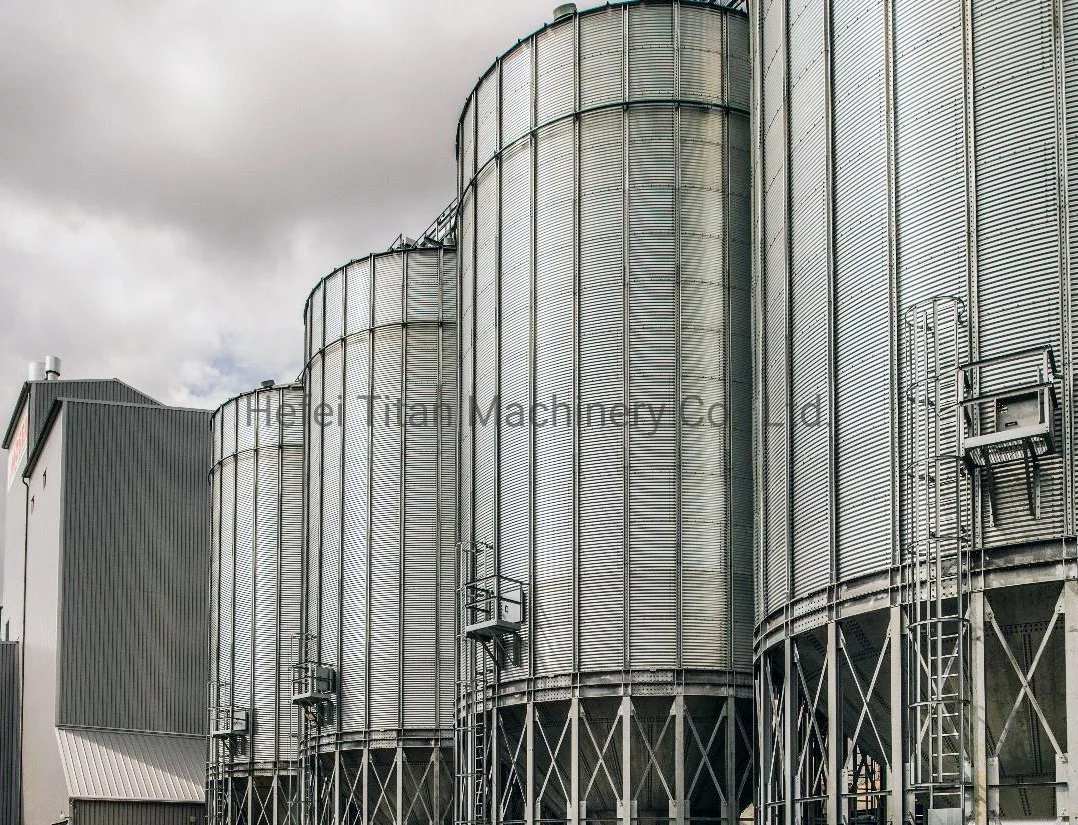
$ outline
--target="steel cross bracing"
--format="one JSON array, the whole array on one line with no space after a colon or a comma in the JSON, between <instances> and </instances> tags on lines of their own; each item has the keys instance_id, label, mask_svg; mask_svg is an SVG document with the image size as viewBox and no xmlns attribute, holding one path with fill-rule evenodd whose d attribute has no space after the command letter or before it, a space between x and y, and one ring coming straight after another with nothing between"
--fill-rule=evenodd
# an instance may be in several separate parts
<instances>
[{"instance_id":1,"label":"steel cross bracing","mask_svg":"<svg viewBox=\"0 0 1078 825\"><path fill-rule=\"evenodd\" d=\"M942 297L916 304L904 313L904 342L905 437L903 446L906 518L903 546L904 602L907 610L906 657L907 744L910 769L910 810L957 809L960 822L973 816L972 725L969 677L970 627L969 605L972 588L973 513L970 475L961 451L958 374L966 349L964 306L958 298Z\"/></svg>"}]
</instances>

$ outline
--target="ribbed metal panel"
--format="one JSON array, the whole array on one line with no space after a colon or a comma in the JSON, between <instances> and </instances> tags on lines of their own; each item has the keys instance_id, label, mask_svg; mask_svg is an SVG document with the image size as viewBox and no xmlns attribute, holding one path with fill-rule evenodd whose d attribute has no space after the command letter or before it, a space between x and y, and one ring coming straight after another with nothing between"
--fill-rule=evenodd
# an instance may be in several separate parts
<instances>
[{"instance_id":1,"label":"ribbed metal panel","mask_svg":"<svg viewBox=\"0 0 1078 825\"><path fill-rule=\"evenodd\" d=\"M65 400L63 423L62 511L59 616L57 724L203 735L205 728L205 688L208 676L206 576L210 566L210 488L205 474L211 462L210 413L162 407ZM110 628L105 645L101 628Z\"/></svg>"},{"instance_id":2,"label":"ribbed metal panel","mask_svg":"<svg viewBox=\"0 0 1078 825\"><path fill-rule=\"evenodd\" d=\"M211 480L214 494L211 577L211 686L211 704L239 707L249 711L250 731L241 747L211 746L212 765L216 771L250 769L266 773L287 768L296 757L296 715L291 703L291 665L295 662L300 620L302 530L303 386L298 384L256 390L228 401L213 414L212 429L221 435L224 427L234 427L234 435L216 439ZM236 443L236 452L225 454L219 447Z\"/></svg>"},{"instance_id":3,"label":"ribbed metal panel","mask_svg":"<svg viewBox=\"0 0 1078 825\"><path fill-rule=\"evenodd\" d=\"M193 822L200 822L205 815L205 805L195 805L160 803L140 803L78 801L72 804L79 825L189 825Z\"/></svg>"},{"instance_id":4,"label":"ribbed metal panel","mask_svg":"<svg viewBox=\"0 0 1078 825\"><path fill-rule=\"evenodd\" d=\"M456 356L456 255L451 248L418 247L395 250L350 263L325 279L327 300L341 301L348 308L341 328L320 341L306 369L309 409L324 403L332 406L332 415L321 427L309 413L307 516L308 600L308 656L338 669L337 705L323 727L307 726L314 748L357 747L365 737L393 741L396 736L447 736L453 726L456 464L455 433ZM309 326L319 319L315 288L304 318ZM328 285L343 278L342 292L334 293ZM325 319L336 312L326 303Z\"/></svg>"},{"instance_id":5,"label":"ribbed metal panel","mask_svg":"<svg viewBox=\"0 0 1078 825\"><path fill-rule=\"evenodd\" d=\"M513 124L496 147L483 144L476 172L467 151L471 118L498 91L496 71L482 79L463 114L458 138L461 191L463 398L502 399L502 423L476 421L462 433L462 539L497 544L499 571L529 585L521 664L503 668L504 681L668 668L745 670L750 663L752 599L731 596L751 575L749 319L748 65L746 20L734 13L689 2L617 4L569 17L524 40L500 60L502 124ZM538 129L532 139L513 142L534 109ZM511 411L516 403L537 414L514 426ZM536 76L533 90L525 82L533 49ZM701 423L679 421L681 402ZM735 450L743 465L730 466Z\"/></svg>"},{"instance_id":6,"label":"ribbed metal panel","mask_svg":"<svg viewBox=\"0 0 1078 825\"><path fill-rule=\"evenodd\" d=\"M20 656L18 644L13 642L0 642L0 814L5 822L15 823L21 821L21 758L20 735L21 705L20 688Z\"/></svg>"},{"instance_id":7,"label":"ribbed metal panel","mask_svg":"<svg viewBox=\"0 0 1078 825\"><path fill-rule=\"evenodd\" d=\"M1050 346L1062 371L1055 390L1060 402L1073 403L1070 248L1063 207L1076 137L1064 135L1071 64L1060 52L1058 26L1078 36L1077 11L1033 2L895 3L836 0L828 4L795 0L761 4L754 37L762 70L754 139L763 186L758 301L761 403L769 415L758 425L763 493L757 567L764 576L765 614L831 585L874 574L885 587L904 531L900 510L903 458L900 311L937 294L958 296L968 310L966 348L973 359L1008 354L1027 347ZM982 494L976 542L988 550L1072 534L1073 451L1065 438L1060 453L1041 460L1037 512L1030 514L1027 472L1018 463L995 468L994 519ZM979 389L984 393L1030 376L985 374ZM1064 407L1055 426L1071 433L1074 410ZM819 398L819 408L806 411L819 427L806 424L803 405Z\"/></svg>"},{"instance_id":8,"label":"ribbed metal panel","mask_svg":"<svg viewBox=\"0 0 1078 825\"><path fill-rule=\"evenodd\" d=\"M197 803L203 801L205 784L204 741L198 736L178 736L102 730L73 730L57 728L56 741L67 785L67 795L75 799L126 800L147 802Z\"/></svg>"}]
</instances>

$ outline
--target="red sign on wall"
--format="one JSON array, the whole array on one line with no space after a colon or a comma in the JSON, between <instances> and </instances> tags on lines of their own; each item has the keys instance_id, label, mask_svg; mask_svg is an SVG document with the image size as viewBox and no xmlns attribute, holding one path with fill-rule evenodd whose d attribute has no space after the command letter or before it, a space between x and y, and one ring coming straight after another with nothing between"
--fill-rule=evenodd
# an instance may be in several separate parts
<instances>
[{"instance_id":1,"label":"red sign on wall","mask_svg":"<svg viewBox=\"0 0 1078 825\"><path fill-rule=\"evenodd\" d=\"M18 424L9 447L8 462L7 487L10 488L19 471L27 450L28 438L28 409L24 408Z\"/></svg>"}]
</instances>

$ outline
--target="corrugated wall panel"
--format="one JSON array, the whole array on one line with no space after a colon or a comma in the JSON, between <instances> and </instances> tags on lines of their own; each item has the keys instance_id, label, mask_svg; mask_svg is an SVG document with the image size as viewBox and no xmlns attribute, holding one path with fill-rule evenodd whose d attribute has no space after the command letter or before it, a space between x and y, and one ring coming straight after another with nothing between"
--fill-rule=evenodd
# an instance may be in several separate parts
<instances>
[{"instance_id":1,"label":"corrugated wall panel","mask_svg":"<svg viewBox=\"0 0 1078 825\"><path fill-rule=\"evenodd\" d=\"M830 501L828 399L830 391L828 234L826 181L831 167L826 148L826 102L824 54L810 45L822 42L824 26L823 6L813 0L791 3L789 28L790 50L789 136L791 209L790 218L790 278L792 310L790 329L790 354L793 386L792 441L793 554L792 593L798 597L828 584L830 573Z\"/></svg>"},{"instance_id":2,"label":"corrugated wall panel","mask_svg":"<svg viewBox=\"0 0 1078 825\"><path fill-rule=\"evenodd\" d=\"M445 729L452 724L455 572L456 568L455 503L456 327L456 256L452 248L402 248L349 264L346 296L348 335L342 343L316 355L307 391L315 405L325 393L329 417L307 448L308 466L319 486L307 489L311 589L322 593L311 617L322 627L322 660L338 669L337 706L330 727L349 738L376 731ZM321 550L321 572L315 566ZM359 747L346 741L341 748Z\"/></svg>"},{"instance_id":3,"label":"corrugated wall panel","mask_svg":"<svg viewBox=\"0 0 1078 825\"><path fill-rule=\"evenodd\" d=\"M401 617L400 613L402 541L401 537L402 433L400 424L392 414L388 422L380 416L372 431L370 500L371 518L370 570L369 669L368 676L370 717L370 728L395 728L399 726ZM372 369L374 394L396 401L401 397L401 375L403 367L403 343L401 326L391 326L376 330L374 334Z\"/></svg>"},{"instance_id":4,"label":"corrugated wall panel","mask_svg":"<svg viewBox=\"0 0 1078 825\"><path fill-rule=\"evenodd\" d=\"M714 265L723 260L727 197L724 118L720 112L684 108L680 115L680 281L679 286L681 442L680 478L682 567L692 573L681 579L684 622L692 631L684 634L682 644L683 666L696 668L723 667L728 663L731 634L729 593L730 559L726 549L730 547L729 420L729 358L728 267ZM721 41L720 17L715 30L705 32L716 47Z\"/></svg>"},{"instance_id":5,"label":"corrugated wall panel","mask_svg":"<svg viewBox=\"0 0 1078 825\"><path fill-rule=\"evenodd\" d=\"M670 108L649 107L629 110L628 317L628 395L630 408L647 414L648 420L629 430L629 465L628 528L630 555L629 586L629 659L632 667L674 667L678 661L678 650L669 640L677 637L678 613L669 609L672 594L678 593L678 531L680 496L677 481L678 456L677 411L678 348L675 195L675 119Z\"/></svg>"},{"instance_id":6,"label":"corrugated wall panel","mask_svg":"<svg viewBox=\"0 0 1078 825\"><path fill-rule=\"evenodd\" d=\"M79 825L188 825L202 821L206 814L206 808L202 805L193 805L161 803L144 803L89 801L75 801L72 806Z\"/></svg>"},{"instance_id":7,"label":"corrugated wall panel","mask_svg":"<svg viewBox=\"0 0 1078 825\"><path fill-rule=\"evenodd\" d=\"M439 497L438 470L438 430L435 409L438 396L440 365L438 325L417 323L409 326L406 335L406 363L405 392L407 415L405 430L403 561L403 674L401 688L406 698L404 720L406 726L422 727L437 719L437 689L446 687L438 670L437 594Z\"/></svg>"},{"instance_id":8,"label":"corrugated wall panel","mask_svg":"<svg viewBox=\"0 0 1078 825\"><path fill-rule=\"evenodd\" d=\"M500 382L500 396L506 419L515 408L527 413L532 403L533 277L532 223L533 219L533 152L531 141L514 146L502 159L501 225L502 255ZM531 449L534 428L528 415L518 422L499 430L500 492L503 501L514 501L516 506L501 509L498 541L502 574L523 581L527 580L531 555L533 511L531 493L534 471Z\"/></svg>"},{"instance_id":9,"label":"corrugated wall panel","mask_svg":"<svg viewBox=\"0 0 1078 825\"><path fill-rule=\"evenodd\" d=\"M371 436L374 416L381 414L381 405L357 400L371 393L370 352L370 335L364 333L346 341L348 370L345 382L347 397L353 399L345 418L342 482L344 503L342 529L341 653L339 678L341 727L346 730L362 730L366 725L367 634L369 533L369 483Z\"/></svg>"},{"instance_id":10,"label":"corrugated wall panel","mask_svg":"<svg viewBox=\"0 0 1078 825\"><path fill-rule=\"evenodd\" d=\"M60 593L58 724L203 734L205 727L205 687L208 677L206 582L210 563L210 490L206 473L211 461L210 414L169 408L66 402L64 419L63 522ZM115 630L109 644L101 644L102 627Z\"/></svg>"},{"instance_id":11,"label":"corrugated wall panel","mask_svg":"<svg viewBox=\"0 0 1078 825\"><path fill-rule=\"evenodd\" d=\"M1056 131L1056 86L1052 36L1052 8L1024 0L1005 9L977 3L974 17L975 63L974 104L977 158L977 256L978 301L976 315L981 358L1038 346L1051 346L1058 357L1061 352L1062 297L1060 280L1059 205L1055 175ZM996 478L996 526L987 516L983 519L986 546L1051 538L1063 531L1062 460L1058 457L1043 462L1041 504L1037 517L1029 515L1024 472L1004 472ZM989 392L1030 379L1030 374L1005 376L985 370L982 374L982 391Z\"/></svg>"},{"instance_id":12,"label":"corrugated wall panel","mask_svg":"<svg viewBox=\"0 0 1078 825\"><path fill-rule=\"evenodd\" d=\"M833 99L835 155L834 190L835 308L835 395L838 485L837 492L837 548L839 575L858 568L859 558L868 551L877 564L891 560L892 424L890 418L890 342L892 335L888 271L887 125L884 108L876 103L885 93L884 11L883 1L846 0L834 5L834 76ZM865 399L873 399L867 410Z\"/></svg>"},{"instance_id":13,"label":"corrugated wall panel","mask_svg":"<svg viewBox=\"0 0 1078 825\"><path fill-rule=\"evenodd\" d=\"M506 148L478 179L467 152L460 154L463 342L464 393L474 385L484 399L500 391L504 421L495 443L480 422L464 428L462 466L475 477L474 495L462 477L462 522L476 515L475 539L488 539L482 525L497 521L500 570L532 582L524 640L524 667L505 668L506 682L527 675L564 678L574 671L617 672L623 668L726 667L736 647L738 667L749 666L752 597L731 603L731 541L741 541L742 577L751 569L749 318L748 114L673 105L673 98L748 106L747 22L741 17L694 4L651 3L608 6L555 22L502 57L502 123L522 124L531 105L538 111L536 137ZM528 429L511 427L503 413L533 394L539 419L531 446ZM679 401L689 398L717 418L717 426L679 425ZM523 61L537 49L535 98L525 97ZM744 468L732 469L730 436L739 441ZM461 146L468 140L470 103L461 122ZM476 99L489 100L492 77L485 78ZM571 121L575 82L579 82L579 117ZM743 359L737 369L725 370L727 352ZM730 404L742 405L740 423L728 419ZM738 295L727 293L737 266ZM728 316L733 306L744 316L734 324Z\"/></svg>"},{"instance_id":14,"label":"corrugated wall panel","mask_svg":"<svg viewBox=\"0 0 1078 825\"><path fill-rule=\"evenodd\" d=\"M21 821L21 754L20 737L21 699L19 686L20 658L20 649L17 643L0 641L0 817L4 822L17 823Z\"/></svg>"},{"instance_id":15,"label":"corrugated wall panel","mask_svg":"<svg viewBox=\"0 0 1078 825\"><path fill-rule=\"evenodd\" d=\"M536 428L535 517L536 524L534 612L531 617L536 649L536 668L538 675L562 672L573 667L574 601L573 574L574 544L574 432L570 417L574 400L575 327L574 312L574 212L575 178L574 163L565 160L573 157L574 123L566 122L545 130L538 136L536 223L535 393L537 405L541 404L546 424ZM570 29L564 26L551 30L561 36Z\"/></svg>"},{"instance_id":16,"label":"corrugated wall panel","mask_svg":"<svg viewBox=\"0 0 1078 825\"><path fill-rule=\"evenodd\" d=\"M579 541L580 667L590 670L615 670L625 663L625 495L625 426L610 420L610 413L625 402L625 246L624 219L625 117L621 110L609 110L585 116L581 121L580 330Z\"/></svg>"}]
</instances>

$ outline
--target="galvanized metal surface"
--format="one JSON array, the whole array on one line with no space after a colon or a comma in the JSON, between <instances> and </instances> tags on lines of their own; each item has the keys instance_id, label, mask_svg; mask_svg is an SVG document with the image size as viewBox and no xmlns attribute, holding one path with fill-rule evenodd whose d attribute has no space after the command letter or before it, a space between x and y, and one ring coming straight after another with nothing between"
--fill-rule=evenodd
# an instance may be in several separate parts
<instances>
[{"instance_id":1,"label":"galvanized metal surface","mask_svg":"<svg viewBox=\"0 0 1078 825\"><path fill-rule=\"evenodd\" d=\"M62 500L56 522L37 525L45 537L55 530L60 550L56 724L119 729L204 734L205 687L208 675L206 578L210 555L210 499L206 473L211 457L209 413L164 407L67 400L63 404L63 474L45 489L62 483Z\"/></svg>"},{"instance_id":2,"label":"galvanized metal surface","mask_svg":"<svg viewBox=\"0 0 1078 825\"><path fill-rule=\"evenodd\" d=\"M616 3L559 19L505 53L480 81L464 108L458 131L462 346L461 538L466 551L475 549L475 575L519 579L525 590L519 657L508 639L496 670L478 643L462 637L458 822L559 820L626 823L646 819L733 821L746 803L750 744L746 723L751 663L751 450L749 124L748 29L743 15L696 2Z\"/></svg>"},{"instance_id":3,"label":"galvanized metal surface","mask_svg":"<svg viewBox=\"0 0 1078 825\"><path fill-rule=\"evenodd\" d=\"M307 418L307 552L306 656L337 669L337 701L327 724L307 729L308 741L332 749L335 742L379 741L388 746L411 738L438 744L451 735L453 721L456 548L456 254L448 246L399 249L357 260L327 276L311 294L305 309Z\"/></svg>"},{"instance_id":4,"label":"galvanized metal surface","mask_svg":"<svg viewBox=\"0 0 1078 825\"><path fill-rule=\"evenodd\" d=\"M890 571L900 562L902 472L899 312L936 294L962 297L969 311L969 357L987 358L1034 346L1050 346L1061 366L1055 390L1060 405L1054 425L1063 437L1061 452L1040 460L1035 512L1030 513L1027 469L1014 463L995 470L993 513L986 491L977 502L978 541L988 552L1018 543L1053 540L1074 533L1073 325L1070 232L1078 214L1069 203L1073 148L1064 128L1075 90L1066 80L1075 43L1077 10L1066 3L918 2L784 0L754 7L753 36L760 79L754 114L754 142L759 167L760 207L756 229L759 254L755 284L759 323L757 376L762 393L756 455L761 471L758 562L759 618L776 614L795 600L825 599L828 586ZM981 392L999 390L1016 375L983 376Z\"/></svg>"},{"instance_id":5,"label":"galvanized metal surface","mask_svg":"<svg viewBox=\"0 0 1078 825\"><path fill-rule=\"evenodd\" d=\"M298 710L291 705L291 668L299 652L302 586L304 397L302 384L259 389L226 402L213 415L213 513L210 638L211 650L210 729L235 707L247 716L248 732L232 741L218 740L210 744L214 772L251 770L270 773L288 769L298 755Z\"/></svg>"},{"instance_id":6,"label":"galvanized metal surface","mask_svg":"<svg viewBox=\"0 0 1078 825\"><path fill-rule=\"evenodd\" d=\"M120 801L203 803L205 798L205 744L202 737L56 728L56 738L67 784L67 796L77 799L90 799Z\"/></svg>"},{"instance_id":7,"label":"galvanized metal surface","mask_svg":"<svg viewBox=\"0 0 1078 825\"><path fill-rule=\"evenodd\" d=\"M498 398L502 412L464 427L462 451L462 538L497 545L499 573L525 581L529 596L523 660L502 672L505 680L652 668L747 669L751 658L751 483L750 464L748 74L747 27L744 17L698 3L615 4L554 23L505 54L480 82L462 114L458 142L462 292L462 397L484 416Z\"/></svg>"}]
</instances>

